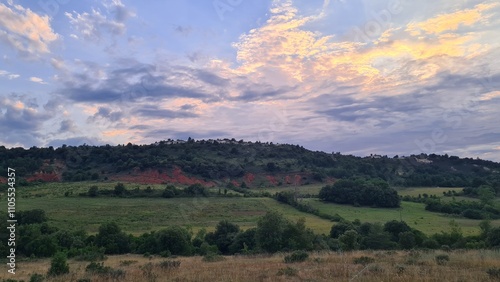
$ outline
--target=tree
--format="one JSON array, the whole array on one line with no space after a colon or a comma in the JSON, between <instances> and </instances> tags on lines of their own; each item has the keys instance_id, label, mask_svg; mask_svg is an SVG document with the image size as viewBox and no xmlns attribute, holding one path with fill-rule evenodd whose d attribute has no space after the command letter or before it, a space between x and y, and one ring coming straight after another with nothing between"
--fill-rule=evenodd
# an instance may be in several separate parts
<instances>
[{"instance_id":1,"label":"tree","mask_svg":"<svg viewBox=\"0 0 500 282\"><path fill-rule=\"evenodd\" d=\"M492 247L499 247L500 245L500 227L497 227L492 229L488 232L487 241L489 246Z\"/></svg>"},{"instance_id":2,"label":"tree","mask_svg":"<svg viewBox=\"0 0 500 282\"><path fill-rule=\"evenodd\" d=\"M41 209L32 209L34 210L19 211L18 210L16 214L19 225L42 223L47 221L47 217L45 211Z\"/></svg>"},{"instance_id":3,"label":"tree","mask_svg":"<svg viewBox=\"0 0 500 282\"><path fill-rule=\"evenodd\" d=\"M69 273L69 266L67 262L67 259L65 254L61 252L57 252L53 257L51 261L51 265L49 270L48 273L49 276L56 276Z\"/></svg>"},{"instance_id":4,"label":"tree","mask_svg":"<svg viewBox=\"0 0 500 282\"><path fill-rule=\"evenodd\" d=\"M197 196L206 196L208 195L208 191L200 184L195 184L188 186L184 191L186 195L194 197Z\"/></svg>"},{"instance_id":5,"label":"tree","mask_svg":"<svg viewBox=\"0 0 500 282\"><path fill-rule=\"evenodd\" d=\"M283 233L285 229L287 221L281 214L273 211L267 213L263 217L259 219L255 236L258 248L264 251L271 253L275 253L283 248Z\"/></svg>"},{"instance_id":6,"label":"tree","mask_svg":"<svg viewBox=\"0 0 500 282\"><path fill-rule=\"evenodd\" d=\"M495 197L495 192L490 186L486 185L482 185L478 188L478 192L479 198L480 200L483 205L492 205Z\"/></svg>"},{"instance_id":7,"label":"tree","mask_svg":"<svg viewBox=\"0 0 500 282\"><path fill-rule=\"evenodd\" d=\"M392 235L392 240L396 242L400 241L399 240L399 234L403 232L411 231L411 228L403 221L391 220L393 221L389 221L384 224L384 230Z\"/></svg>"},{"instance_id":8,"label":"tree","mask_svg":"<svg viewBox=\"0 0 500 282\"><path fill-rule=\"evenodd\" d=\"M89 197L96 197L98 194L98 187L94 185L90 187L87 194L88 194Z\"/></svg>"},{"instance_id":9,"label":"tree","mask_svg":"<svg viewBox=\"0 0 500 282\"><path fill-rule=\"evenodd\" d=\"M130 251L130 242L129 238L119 227L114 221L109 223L104 223L99 227L99 231L95 238L95 242L98 247L105 247L105 254L121 254L126 253Z\"/></svg>"},{"instance_id":10,"label":"tree","mask_svg":"<svg viewBox=\"0 0 500 282\"><path fill-rule=\"evenodd\" d=\"M349 230L339 237L340 244L341 243L342 250L348 251L355 250L359 248L359 243L360 237L357 231L353 230Z\"/></svg>"},{"instance_id":11,"label":"tree","mask_svg":"<svg viewBox=\"0 0 500 282\"><path fill-rule=\"evenodd\" d=\"M117 183L119 184L115 185L114 190L114 194L118 196L122 196L126 191L126 189L123 183Z\"/></svg>"},{"instance_id":12,"label":"tree","mask_svg":"<svg viewBox=\"0 0 500 282\"><path fill-rule=\"evenodd\" d=\"M171 226L167 228L159 231L155 233L155 238L157 246L157 252L165 251L169 251L172 255L191 255L194 249L191 240L191 234L185 229L181 227L177 226Z\"/></svg>"},{"instance_id":13,"label":"tree","mask_svg":"<svg viewBox=\"0 0 500 282\"><path fill-rule=\"evenodd\" d=\"M351 230L355 228L350 223L346 222L341 222L332 226L331 230L330 231L330 237L335 239L340 237L342 235L348 230Z\"/></svg>"},{"instance_id":14,"label":"tree","mask_svg":"<svg viewBox=\"0 0 500 282\"><path fill-rule=\"evenodd\" d=\"M217 224L215 232L207 234L206 238L207 243L216 245L222 254L230 254L229 248L240 231L240 229L238 225L231 223L227 220L223 220Z\"/></svg>"},{"instance_id":15,"label":"tree","mask_svg":"<svg viewBox=\"0 0 500 282\"><path fill-rule=\"evenodd\" d=\"M410 231L405 231L407 232L403 232L399 233L399 242L400 246L404 249L411 249L415 247L416 245L415 235Z\"/></svg>"}]
</instances>

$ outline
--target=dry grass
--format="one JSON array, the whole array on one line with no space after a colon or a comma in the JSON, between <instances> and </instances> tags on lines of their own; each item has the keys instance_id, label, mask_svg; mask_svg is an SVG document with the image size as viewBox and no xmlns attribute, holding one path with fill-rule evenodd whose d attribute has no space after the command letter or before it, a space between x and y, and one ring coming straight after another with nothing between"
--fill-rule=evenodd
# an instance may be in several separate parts
<instances>
[{"instance_id":1,"label":"dry grass","mask_svg":"<svg viewBox=\"0 0 500 282\"><path fill-rule=\"evenodd\" d=\"M213 281L365 281L491 281L485 270L492 268L500 268L500 251L480 250L482 251L457 251L446 253L439 251L432 251L428 252L416 251L407 252L403 251L362 251L346 253L334 253L330 252L312 253L306 262L286 264L283 261L285 254L248 256L232 256L218 262L203 262L201 257L181 257L174 259L182 261L180 267L171 269L162 269L159 264L164 258L147 258L137 255L130 255L110 256L104 264L115 269L123 269L126 273L125 278L115 279L90 274L85 272L85 267L89 262L69 261L71 274L45 280L59 282L76 281L82 278L88 278L94 281ZM46 273L50 263L48 259L33 261L19 262L16 277L8 276L6 272L1 274L0 278L12 278L28 281L32 273ZM373 263L367 265L355 264L354 259L363 256L367 256L376 259ZM435 257L441 254L449 255L450 260L443 265L437 265ZM148 270L143 267L150 263L153 267Z\"/></svg>"}]
</instances>

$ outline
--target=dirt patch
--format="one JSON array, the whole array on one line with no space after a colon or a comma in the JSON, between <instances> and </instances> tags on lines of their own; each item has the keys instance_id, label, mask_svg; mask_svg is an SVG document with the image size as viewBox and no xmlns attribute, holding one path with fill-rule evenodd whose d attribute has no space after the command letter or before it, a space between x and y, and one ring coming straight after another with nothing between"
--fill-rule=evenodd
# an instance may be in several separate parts
<instances>
[{"instance_id":1,"label":"dirt patch","mask_svg":"<svg viewBox=\"0 0 500 282\"><path fill-rule=\"evenodd\" d=\"M246 184L248 185L252 185L253 182L255 178L255 175L251 173L246 173L243 178Z\"/></svg>"},{"instance_id":2,"label":"dirt patch","mask_svg":"<svg viewBox=\"0 0 500 282\"><path fill-rule=\"evenodd\" d=\"M109 177L111 180L127 182L146 184L159 184L170 183L186 185L200 184L206 187L211 187L215 186L215 183L196 178L185 175L180 168L176 167L172 171L168 172L161 172L156 169L152 169L144 171L140 171L139 169L134 169L130 174L124 175L114 175Z\"/></svg>"},{"instance_id":3,"label":"dirt patch","mask_svg":"<svg viewBox=\"0 0 500 282\"><path fill-rule=\"evenodd\" d=\"M275 177L271 175L267 175L266 177L269 183L273 185L273 186L277 186L279 182L277 181Z\"/></svg>"}]
</instances>

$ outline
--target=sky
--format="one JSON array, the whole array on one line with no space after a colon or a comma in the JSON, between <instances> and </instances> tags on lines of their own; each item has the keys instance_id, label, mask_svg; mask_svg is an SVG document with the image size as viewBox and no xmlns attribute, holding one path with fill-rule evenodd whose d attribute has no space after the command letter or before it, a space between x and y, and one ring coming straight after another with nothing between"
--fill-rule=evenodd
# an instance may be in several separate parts
<instances>
[{"instance_id":1,"label":"sky","mask_svg":"<svg viewBox=\"0 0 500 282\"><path fill-rule=\"evenodd\" d=\"M0 0L0 145L8 147L39 147L68 145L147 144L169 139L202 139L231 138L265 142L299 144L308 149L365 156L371 154L394 156L427 153L445 154L500 161L500 6L499 1L451 0L442 1L378 0L214 0L140 1L118 0L92 1L60 0Z\"/></svg>"}]
</instances>

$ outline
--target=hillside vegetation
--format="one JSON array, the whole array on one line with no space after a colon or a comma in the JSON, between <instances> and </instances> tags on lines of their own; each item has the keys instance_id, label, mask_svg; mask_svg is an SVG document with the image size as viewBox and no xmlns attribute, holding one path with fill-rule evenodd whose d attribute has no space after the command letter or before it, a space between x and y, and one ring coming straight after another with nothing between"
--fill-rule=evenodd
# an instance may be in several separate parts
<instances>
[{"instance_id":1,"label":"hillside vegetation","mask_svg":"<svg viewBox=\"0 0 500 282\"><path fill-rule=\"evenodd\" d=\"M141 183L176 183L189 185L199 183L205 186L213 186L223 183L231 183L237 186L243 185L247 187L266 187L286 185L301 185L315 183L326 183L334 179L358 177L383 179L392 186L409 187L413 186L478 187L486 183L495 183L494 188L500 192L500 164L490 161L445 155L425 154L402 157L398 156L391 157L375 155L363 158L336 152L330 153L308 150L298 145L237 141L233 139L213 140L167 140L148 145L135 145L131 144L114 146L63 146L59 148L10 148L0 147L0 166L5 170L9 167L15 168L21 185L27 182L41 181L56 182L61 181L112 180Z\"/></svg>"}]
</instances>

